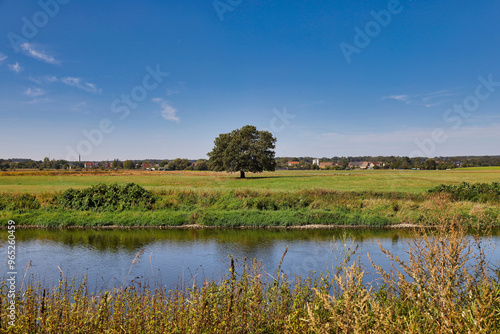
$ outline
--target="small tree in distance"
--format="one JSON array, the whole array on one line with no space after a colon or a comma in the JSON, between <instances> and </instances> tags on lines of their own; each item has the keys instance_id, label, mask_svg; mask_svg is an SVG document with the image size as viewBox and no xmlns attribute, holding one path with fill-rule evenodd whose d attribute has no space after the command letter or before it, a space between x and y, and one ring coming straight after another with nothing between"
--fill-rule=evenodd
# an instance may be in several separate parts
<instances>
[{"instance_id":1,"label":"small tree in distance","mask_svg":"<svg viewBox=\"0 0 500 334\"><path fill-rule=\"evenodd\" d=\"M191 162L187 159L175 158L177 159L175 159L171 161L166 165L168 170L184 170L191 166Z\"/></svg>"},{"instance_id":2,"label":"small tree in distance","mask_svg":"<svg viewBox=\"0 0 500 334\"><path fill-rule=\"evenodd\" d=\"M429 170L435 170L437 165L436 161L433 159L426 159L424 163L424 169Z\"/></svg>"},{"instance_id":3,"label":"small tree in distance","mask_svg":"<svg viewBox=\"0 0 500 334\"><path fill-rule=\"evenodd\" d=\"M134 169L135 165L132 161L128 160L127 160L123 162L123 168L128 169Z\"/></svg>"},{"instance_id":4,"label":"small tree in distance","mask_svg":"<svg viewBox=\"0 0 500 334\"><path fill-rule=\"evenodd\" d=\"M245 172L252 172L275 171L274 151L276 140L269 131L259 131L255 126L247 125L239 129L234 130L230 133L220 134L214 141L215 147L208 153L209 159L209 167L214 171L240 172L240 178L245 178Z\"/></svg>"},{"instance_id":5,"label":"small tree in distance","mask_svg":"<svg viewBox=\"0 0 500 334\"><path fill-rule=\"evenodd\" d=\"M195 170L202 171L210 170L209 169L208 161L204 159L199 159L198 161L197 159Z\"/></svg>"}]
</instances>

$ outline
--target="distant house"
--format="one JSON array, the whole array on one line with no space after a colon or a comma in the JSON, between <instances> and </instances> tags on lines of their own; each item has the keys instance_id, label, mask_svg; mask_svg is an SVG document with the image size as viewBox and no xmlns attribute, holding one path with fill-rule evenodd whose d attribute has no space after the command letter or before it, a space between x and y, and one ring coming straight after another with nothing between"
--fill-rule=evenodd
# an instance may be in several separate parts
<instances>
[{"instance_id":1,"label":"distant house","mask_svg":"<svg viewBox=\"0 0 500 334\"><path fill-rule=\"evenodd\" d=\"M350 162L348 166L349 168L353 169L372 169L376 166L382 167L384 164L381 162L371 162L363 161L360 161L356 162Z\"/></svg>"},{"instance_id":2,"label":"distant house","mask_svg":"<svg viewBox=\"0 0 500 334\"><path fill-rule=\"evenodd\" d=\"M320 164L320 159L316 158L314 159L313 160L312 164L315 164L319 166Z\"/></svg>"},{"instance_id":3,"label":"distant house","mask_svg":"<svg viewBox=\"0 0 500 334\"><path fill-rule=\"evenodd\" d=\"M319 167L323 169L325 168L329 168L334 166L337 165L332 162L320 162L319 165Z\"/></svg>"},{"instance_id":4,"label":"distant house","mask_svg":"<svg viewBox=\"0 0 500 334\"><path fill-rule=\"evenodd\" d=\"M149 169L151 168L151 164L149 163L143 163L142 165L142 169Z\"/></svg>"},{"instance_id":5,"label":"distant house","mask_svg":"<svg viewBox=\"0 0 500 334\"><path fill-rule=\"evenodd\" d=\"M85 162L84 165L85 168L95 168L96 166L97 165L93 162Z\"/></svg>"},{"instance_id":6,"label":"distant house","mask_svg":"<svg viewBox=\"0 0 500 334\"><path fill-rule=\"evenodd\" d=\"M298 166L299 162L300 161L288 161L287 164L289 167L294 166Z\"/></svg>"},{"instance_id":7,"label":"distant house","mask_svg":"<svg viewBox=\"0 0 500 334\"><path fill-rule=\"evenodd\" d=\"M349 162L348 166L349 168L360 169L367 169L370 167L370 163L366 161L358 161L356 162Z\"/></svg>"}]
</instances>

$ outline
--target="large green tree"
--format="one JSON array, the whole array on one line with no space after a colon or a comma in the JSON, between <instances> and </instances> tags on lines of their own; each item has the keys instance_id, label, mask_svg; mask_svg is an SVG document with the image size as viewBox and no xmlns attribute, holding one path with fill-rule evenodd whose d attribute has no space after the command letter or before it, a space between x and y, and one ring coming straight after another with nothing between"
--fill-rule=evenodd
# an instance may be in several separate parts
<instances>
[{"instance_id":1,"label":"large green tree","mask_svg":"<svg viewBox=\"0 0 500 334\"><path fill-rule=\"evenodd\" d=\"M220 134L214 141L215 147L208 153L209 159L209 167L214 171L240 172L240 177L245 178L245 172L252 172L275 171L275 166L274 151L276 139L269 131L259 131L255 126L247 125L240 129L236 129L230 133Z\"/></svg>"}]
</instances>

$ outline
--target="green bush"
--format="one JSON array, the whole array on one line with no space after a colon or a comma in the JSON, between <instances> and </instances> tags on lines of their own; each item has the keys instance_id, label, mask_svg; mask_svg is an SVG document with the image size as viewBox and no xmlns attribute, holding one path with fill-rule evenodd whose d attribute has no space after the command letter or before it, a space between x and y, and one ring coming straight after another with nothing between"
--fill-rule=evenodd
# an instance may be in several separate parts
<instances>
[{"instance_id":1,"label":"green bush","mask_svg":"<svg viewBox=\"0 0 500 334\"><path fill-rule=\"evenodd\" d=\"M23 194L19 196L4 195L0 195L0 210L17 210L40 209L40 203L36 197L36 196L28 194Z\"/></svg>"},{"instance_id":2,"label":"green bush","mask_svg":"<svg viewBox=\"0 0 500 334\"><path fill-rule=\"evenodd\" d=\"M105 184L101 183L82 190L78 190L71 188L67 190L60 195L54 198L55 204L63 208L90 211L121 211L136 208L152 209L153 205L158 198L137 184L132 183L128 183L124 185L112 184Z\"/></svg>"},{"instance_id":3,"label":"green bush","mask_svg":"<svg viewBox=\"0 0 500 334\"><path fill-rule=\"evenodd\" d=\"M467 201L484 203L489 202L496 202L500 201L500 182L494 182L490 184L486 183L481 183L471 184L467 182L463 182L458 185L448 185L442 184L429 190L428 193L446 193L451 195L451 199L457 201Z\"/></svg>"}]
</instances>

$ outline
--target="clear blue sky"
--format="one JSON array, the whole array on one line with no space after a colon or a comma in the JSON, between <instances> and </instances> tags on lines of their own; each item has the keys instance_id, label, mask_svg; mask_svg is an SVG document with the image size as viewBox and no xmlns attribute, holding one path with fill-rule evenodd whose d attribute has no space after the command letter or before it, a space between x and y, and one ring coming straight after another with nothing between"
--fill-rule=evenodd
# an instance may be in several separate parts
<instances>
[{"instance_id":1,"label":"clear blue sky","mask_svg":"<svg viewBox=\"0 0 500 334\"><path fill-rule=\"evenodd\" d=\"M276 155L321 157L367 155L437 156L442 155L500 155L500 2L493 0L479 1L313 1L210 0L174 1L101 1L53 0L31 1L3 0L0 6L0 158L71 159L79 152L84 160L167 158L205 158L216 136L248 124L272 131L278 140Z\"/></svg>"}]
</instances>

